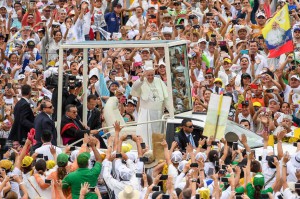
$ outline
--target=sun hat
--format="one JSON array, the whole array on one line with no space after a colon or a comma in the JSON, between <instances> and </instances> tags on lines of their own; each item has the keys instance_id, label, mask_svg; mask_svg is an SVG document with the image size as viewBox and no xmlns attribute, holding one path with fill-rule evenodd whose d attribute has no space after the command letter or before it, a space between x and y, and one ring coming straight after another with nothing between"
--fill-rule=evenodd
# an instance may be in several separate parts
<instances>
[{"instance_id":1,"label":"sun hat","mask_svg":"<svg viewBox=\"0 0 300 199\"><path fill-rule=\"evenodd\" d=\"M125 186L123 191L119 192L118 197L120 199L139 199L140 195L140 192L136 190L134 190L132 186L128 185Z\"/></svg>"}]
</instances>

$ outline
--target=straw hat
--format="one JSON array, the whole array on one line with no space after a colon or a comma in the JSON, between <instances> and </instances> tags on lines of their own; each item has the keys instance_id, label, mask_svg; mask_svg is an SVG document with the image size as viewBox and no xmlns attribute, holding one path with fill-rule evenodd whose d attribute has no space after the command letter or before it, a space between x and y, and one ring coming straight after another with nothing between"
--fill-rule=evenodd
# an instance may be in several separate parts
<instances>
[{"instance_id":1,"label":"straw hat","mask_svg":"<svg viewBox=\"0 0 300 199\"><path fill-rule=\"evenodd\" d=\"M124 187L124 190L119 193L118 196L119 199L139 199L140 193L139 191L135 190L134 190L132 186L131 186L128 185Z\"/></svg>"}]
</instances>

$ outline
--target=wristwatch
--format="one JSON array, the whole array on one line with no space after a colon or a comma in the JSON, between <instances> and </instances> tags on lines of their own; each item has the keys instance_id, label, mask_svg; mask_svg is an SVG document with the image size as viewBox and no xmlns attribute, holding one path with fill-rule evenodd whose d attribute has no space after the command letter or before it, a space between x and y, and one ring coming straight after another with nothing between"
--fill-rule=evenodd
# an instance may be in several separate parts
<instances>
[{"instance_id":1,"label":"wristwatch","mask_svg":"<svg viewBox=\"0 0 300 199\"><path fill-rule=\"evenodd\" d=\"M191 179L191 182L197 182L197 179L193 178L195 179Z\"/></svg>"}]
</instances>

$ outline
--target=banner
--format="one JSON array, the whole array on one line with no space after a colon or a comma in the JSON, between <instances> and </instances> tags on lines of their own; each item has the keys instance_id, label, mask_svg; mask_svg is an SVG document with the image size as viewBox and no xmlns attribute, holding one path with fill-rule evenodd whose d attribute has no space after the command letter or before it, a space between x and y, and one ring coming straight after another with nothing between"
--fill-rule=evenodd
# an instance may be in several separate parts
<instances>
[{"instance_id":1,"label":"banner","mask_svg":"<svg viewBox=\"0 0 300 199\"><path fill-rule=\"evenodd\" d=\"M215 94L211 94L211 95L208 108L206 121L205 123L203 135L210 137L210 136L214 136L216 132L216 136L215 138L221 140L219 139L224 138L225 131L227 123L228 116L231 103L231 97L220 95Z\"/></svg>"},{"instance_id":2,"label":"banner","mask_svg":"<svg viewBox=\"0 0 300 199\"><path fill-rule=\"evenodd\" d=\"M269 56L267 57L272 58L277 57L284 53L293 51L294 49L292 38L292 34L290 20L289 15L288 6L286 3L285 6L268 22L262 30L262 32L263 36L266 41L267 46L269 50Z\"/></svg>"}]
</instances>

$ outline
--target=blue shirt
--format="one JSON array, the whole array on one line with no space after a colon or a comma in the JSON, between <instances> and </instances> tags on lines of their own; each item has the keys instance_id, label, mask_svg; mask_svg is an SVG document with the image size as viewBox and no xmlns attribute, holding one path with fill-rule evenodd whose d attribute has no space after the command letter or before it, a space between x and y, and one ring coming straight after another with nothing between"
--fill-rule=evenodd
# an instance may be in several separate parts
<instances>
[{"instance_id":1,"label":"blue shirt","mask_svg":"<svg viewBox=\"0 0 300 199\"><path fill-rule=\"evenodd\" d=\"M116 33L119 32L120 25L121 23L121 18L118 16L117 16L115 12L111 12L106 14L105 15L104 17L107 25L106 30L107 28L107 31L111 33L116 32Z\"/></svg>"}]
</instances>

